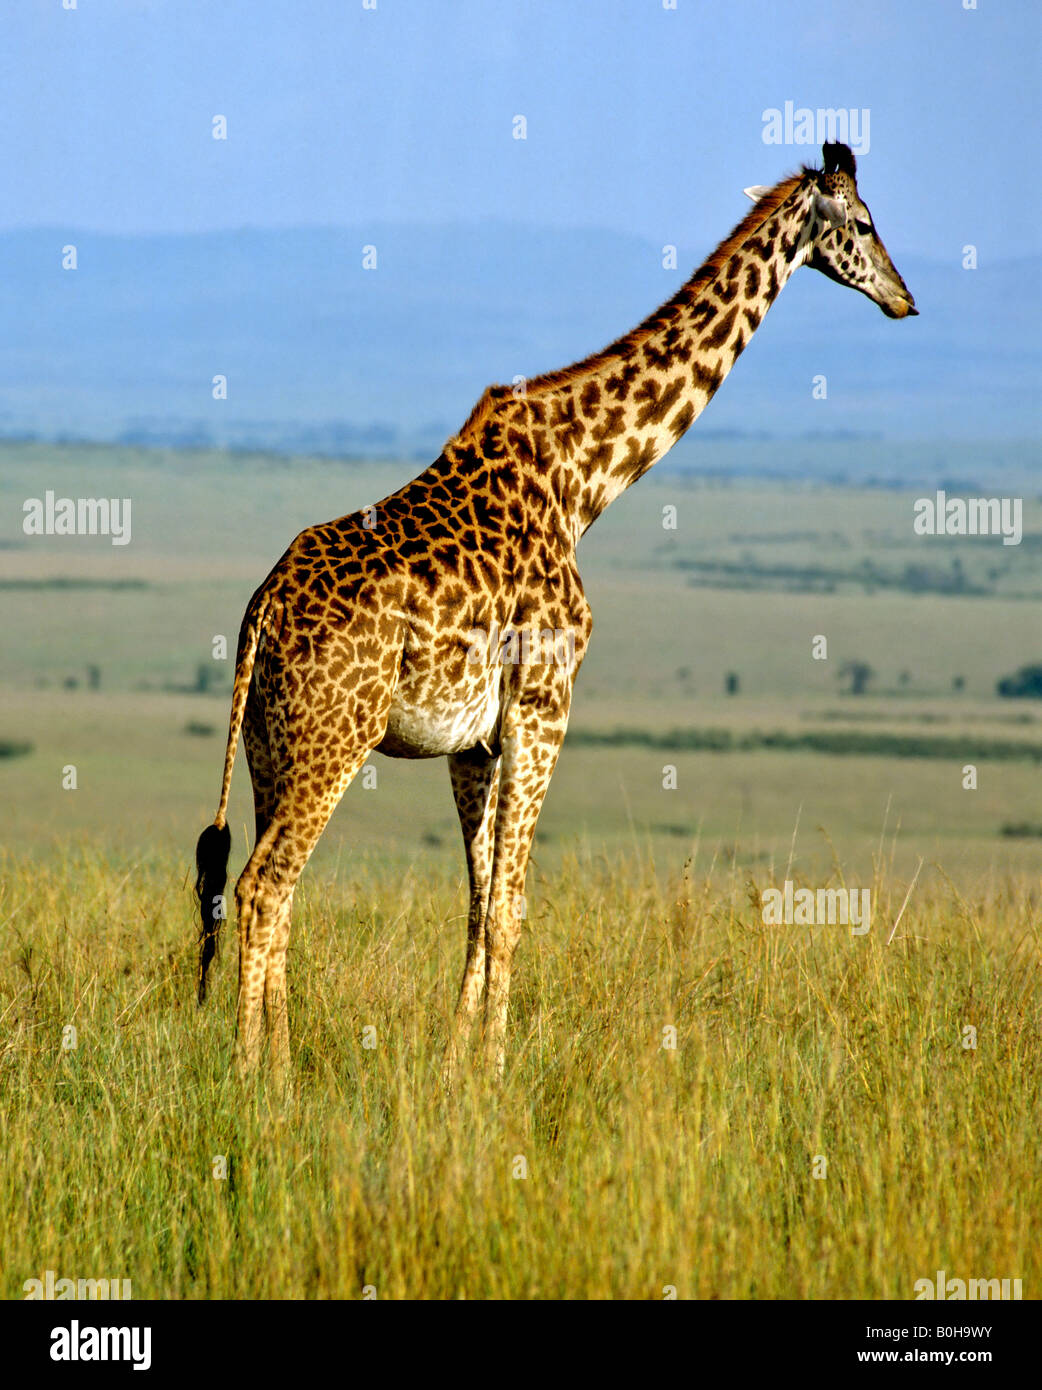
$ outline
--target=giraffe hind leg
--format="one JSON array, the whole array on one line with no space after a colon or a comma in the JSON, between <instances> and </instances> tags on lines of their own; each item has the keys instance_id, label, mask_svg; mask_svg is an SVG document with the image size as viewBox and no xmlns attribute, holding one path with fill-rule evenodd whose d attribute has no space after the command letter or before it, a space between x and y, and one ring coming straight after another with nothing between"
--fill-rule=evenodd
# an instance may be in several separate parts
<instances>
[{"instance_id":1,"label":"giraffe hind leg","mask_svg":"<svg viewBox=\"0 0 1042 1390\"><path fill-rule=\"evenodd\" d=\"M251 684L245 707L242 736L251 778L255 816L255 841L262 837L270 823L276 802L275 775L264 716L255 687Z\"/></svg>"},{"instance_id":2,"label":"giraffe hind leg","mask_svg":"<svg viewBox=\"0 0 1042 1390\"><path fill-rule=\"evenodd\" d=\"M268 1034L270 1060L273 1073L285 1083L289 1075L289 1042L286 958L289 938L293 900L292 889L283 904L273 932L265 966L264 989L264 1013Z\"/></svg>"},{"instance_id":3,"label":"giraffe hind leg","mask_svg":"<svg viewBox=\"0 0 1042 1390\"><path fill-rule=\"evenodd\" d=\"M288 1014L286 1003L285 959L289 936L293 892L282 906L274 929L265 967L263 1011L267 1029L273 1070L285 1079L289 1059ZM255 812L256 840L261 840L271 822L276 808L275 777L264 716L255 687L251 686L246 705L243 727L243 737L251 778Z\"/></svg>"},{"instance_id":4,"label":"giraffe hind leg","mask_svg":"<svg viewBox=\"0 0 1042 1390\"><path fill-rule=\"evenodd\" d=\"M267 827L257 843L236 888L240 946L236 1052L240 1072L251 1072L259 1063L263 1040L262 1016L266 1014L273 1062L281 1072L287 1067L289 1042L285 966L294 888L334 809L371 750L361 748L340 764L343 770L333 779L325 768L310 775L298 770L277 785L276 798Z\"/></svg>"}]
</instances>

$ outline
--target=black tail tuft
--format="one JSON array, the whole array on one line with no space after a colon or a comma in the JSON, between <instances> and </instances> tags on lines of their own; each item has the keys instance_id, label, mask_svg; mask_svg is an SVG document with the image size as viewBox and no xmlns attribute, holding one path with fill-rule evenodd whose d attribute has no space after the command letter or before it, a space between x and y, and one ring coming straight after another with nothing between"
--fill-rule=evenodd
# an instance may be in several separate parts
<instances>
[{"instance_id":1,"label":"black tail tuft","mask_svg":"<svg viewBox=\"0 0 1042 1390\"><path fill-rule=\"evenodd\" d=\"M223 900L231 842L230 831L227 826L211 825L204 830L198 841L196 851L197 878L195 888L201 911L201 928L199 940L198 1001L201 1005L205 999L207 970L216 953L221 922L225 915Z\"/></svg>"}]
</instances>

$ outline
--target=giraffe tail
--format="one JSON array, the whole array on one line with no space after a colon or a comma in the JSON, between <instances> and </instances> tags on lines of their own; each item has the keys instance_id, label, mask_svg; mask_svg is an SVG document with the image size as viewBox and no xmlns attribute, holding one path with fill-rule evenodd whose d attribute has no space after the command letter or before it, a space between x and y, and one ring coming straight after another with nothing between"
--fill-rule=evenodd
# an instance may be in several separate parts
<instances>
[{"instance_id":1,"label":"giraffe tail","mask_svg":"<svg viewBox=\"0 0 1042 1390\"><path fill-rule=\"evenodd\" d=\"M204 829L197 843L195 892L199 904L201 920L197 985L197 998L200 1005L205 1002L207 971L217 951L221 923L226 917L224 894L232 838L226 820L234 762L256 655L259 633L268 605L267 597L263 596L249 606L240 631L220 803L213 824Z\"/></svg>"},{"instance_id":2,"label":"giraffe tail","mask_svg":"<svg viewBox=\"0 0 1042 1390\"><path fill-rule=\"evenodd\" d=\"M197 876L195 890L200 906L202 920L199 941L199 959L197 985L197 998L200 1005L205 1002L207 970L216 953L221 922L224 918L224 894L231 843L230 832L226 824L219 826L213 823L204 830L198 840L196 850Z\"/></svg>"}]
</instances>

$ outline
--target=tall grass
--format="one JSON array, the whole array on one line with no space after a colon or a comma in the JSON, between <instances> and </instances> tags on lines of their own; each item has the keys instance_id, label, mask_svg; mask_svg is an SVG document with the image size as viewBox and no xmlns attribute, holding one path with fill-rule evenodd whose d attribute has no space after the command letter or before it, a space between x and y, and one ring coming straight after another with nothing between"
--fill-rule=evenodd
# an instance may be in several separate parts
<instances>
[{"instance_id":1,"label":"tall grass","mask_svg":"<svg viewBox=\"0 0 1042 1390\"><path fill-rule=\"evenodd\" d=\"M530 917L516 963L506 1082L495 1088L475 1064L452 1095L439 1082L441 1053L462 961L464 894L456 880L423 883L370 868L351 882L306 878L298 893L290 961L293 1094L285 1100L263 1079L244 1088L229 1070L235 983L234 923L205 1010L193 1005L194 926L183 866L160 858L124 865L92 851L45 864L7 860L0 903L0 1238L4 1297L18 1297L32 1276L131 1278L135 1297L360 1297L368 1286L381 1298L586 1297L808 1298L912 1298L919 1277L1021 1277L1026 1298L1038 1295L1040 1022L1038 883L991 878L966 900L928 869L916 884L892 945L885 944L907 886L878 874L872 932L856 939L844 927L764 927L756 903L761 883L712 866L663 882L639 853L612 866L583 851L556 877L531 879Z\"/></svg>"}]
</instances>

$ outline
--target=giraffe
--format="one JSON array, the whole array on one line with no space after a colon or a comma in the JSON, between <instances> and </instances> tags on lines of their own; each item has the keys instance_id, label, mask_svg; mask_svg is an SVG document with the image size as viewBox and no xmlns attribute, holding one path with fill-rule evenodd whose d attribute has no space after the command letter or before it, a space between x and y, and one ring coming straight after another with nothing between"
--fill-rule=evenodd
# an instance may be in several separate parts
<instances>
[{"instance_id":1,"label":"giraffe","mask_svg":"<svg viewBox=\"0 0 1042 1390\"><path fill-rule=\"evenodd\" d=\"M629 333L583 361L529 380L522 389L492 385L426 472L377 505L299 533L251 598L240 630L222 787L217 815L198 840L196 890L202 914L197 995L202 1004L221 919L230 843L226 814L239 732L245 745L255 802L256 839L236 889L239 947L236 1053L240 1072L255 1070L267 1039L272 1068L285 1074L289 1047L286 960L294 886L342 795L374 750L398 758L447 757L470 881L466 959L446 1056L447 1076L454 1075L484 996L484 1053L493 1074L502 1074L511 968L522 927L526 870L538 815L564 739L576 675L589 643L593 623L576 562L576 543L605 508L668 451L707 406L794 269L805 264L866 295L891 319L918 314L857 190L855 157L845 144L826 142L821 170L807 166L773 186L748 188L753 209L674 296Z\"/></svg>"}]
</instances>

